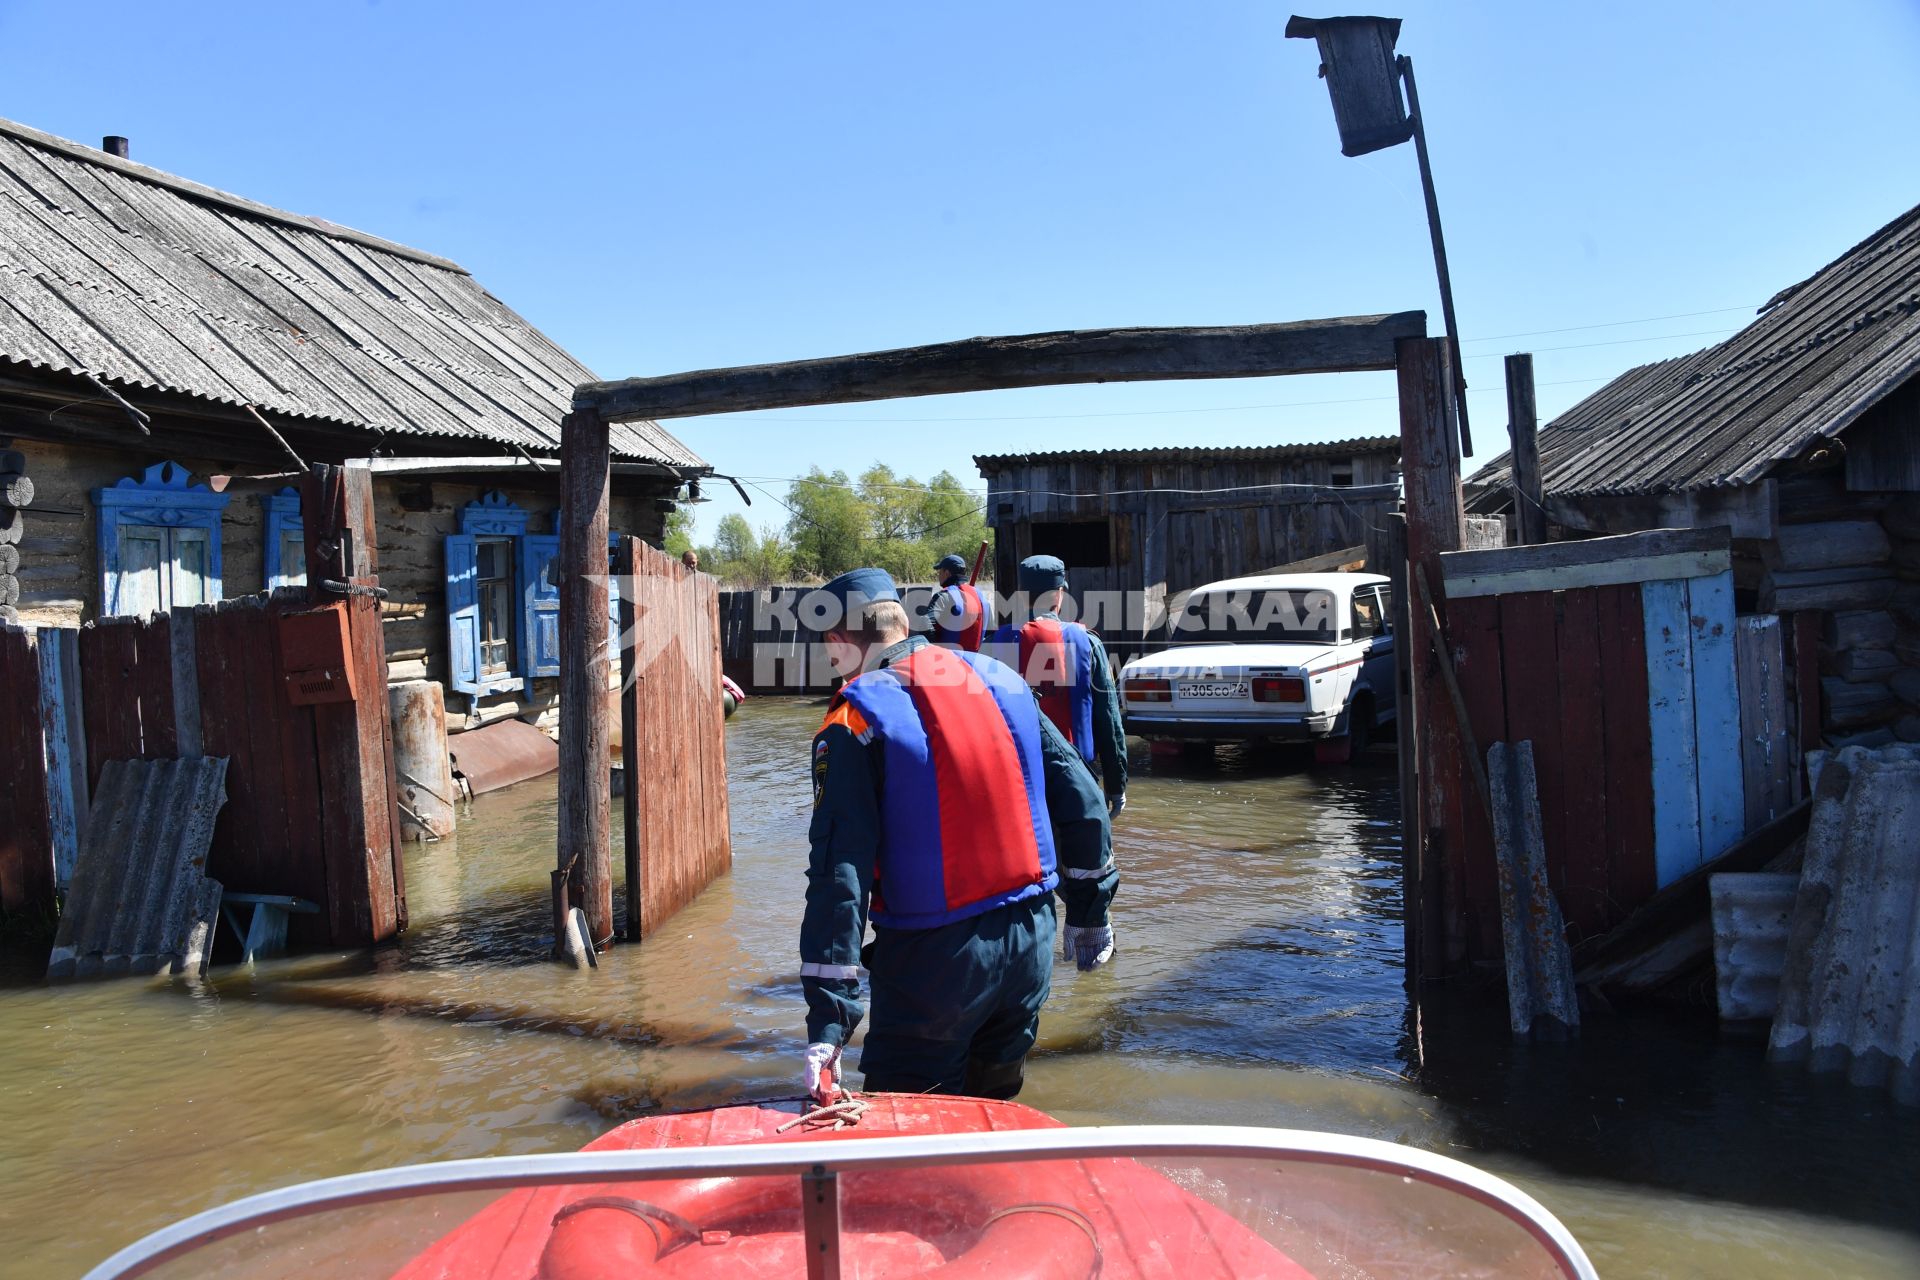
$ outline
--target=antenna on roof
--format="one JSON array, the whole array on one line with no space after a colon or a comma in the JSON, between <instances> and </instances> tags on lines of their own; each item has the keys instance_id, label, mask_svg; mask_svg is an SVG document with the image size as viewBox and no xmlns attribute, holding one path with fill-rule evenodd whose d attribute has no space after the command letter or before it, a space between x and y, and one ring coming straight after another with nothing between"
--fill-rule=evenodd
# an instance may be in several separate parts
<instances>
[{"instance_id":1,"label":"antenna on roof","mask_svg":"<svg viewBox=\"0 0 1920 1280\"><path fill-rule=\"evenodd\" d=\"M129 159L129 138L118 135L106 135L101 142L102 150L109 154L122 159Z\"/></svg>"}]
</instances>

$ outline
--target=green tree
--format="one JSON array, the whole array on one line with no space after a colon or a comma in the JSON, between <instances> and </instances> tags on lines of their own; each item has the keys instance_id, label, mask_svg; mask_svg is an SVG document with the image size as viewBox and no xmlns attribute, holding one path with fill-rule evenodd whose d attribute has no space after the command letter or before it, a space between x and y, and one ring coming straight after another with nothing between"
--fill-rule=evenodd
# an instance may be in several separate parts
<instances>
[{"instance_id":1,"label":"green tree","mask_svg":"<svg viewBox=\"0 0 1920 1280\"><path fill-rule=\"evenodd\" d=\"M695 521L695 514L690 506L680 505L667 515L662 545L664 552L677 557L693 547L693 532Z\"/></svg>"},{"instance_id":2,"label":"green tree","mask_svg":"<svg viewBox=\"0 0 1920 1280\"><path fill-rule=\"evenodd\" d=\"M738 513L731 513L721 519L716 529L712 550L717 560L722 563L739 561L748 558L754 551L758 540L745 517Z\"/></svg>"},{"instance_id":3,"label":"green tree","mask_svg":"<svg viewBox=\"0 0 1920 1280\"><path fill-rule=\"evenodd\" d=\"M797 572L827 579L864 563L863 554L872 517L843 470L825 474L817 467L791 485L787 501L791 513L786 532L794 553L794 567Z\"/></svg>"},{"instance_id":4,"label":"green tree","mask_svg":"<svg viewBox=\"0 0 1920 1280\"><path fill-rule=\"evenodd\" d=\"M915 524L921 544L925 549L930 575L932 563L949 552L961 554L971 564L982 541L991 541L991 534L986 521L983 503L979 496L966 490L950 472L944 471L931 478L918 502Z\"/></svg>"}]
</instances>

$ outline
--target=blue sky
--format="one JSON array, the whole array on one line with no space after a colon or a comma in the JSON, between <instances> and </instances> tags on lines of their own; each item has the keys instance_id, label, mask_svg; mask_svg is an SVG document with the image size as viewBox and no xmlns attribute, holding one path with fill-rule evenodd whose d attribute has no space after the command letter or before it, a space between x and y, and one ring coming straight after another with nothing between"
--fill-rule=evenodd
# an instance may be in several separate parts
<instances>
[{"instance_id":1,"label":"blue sky","mask_svg":"<svg viewBox=\"0 0 1920 1280\"><path fill-rule=\"evenodd\" d=\"M1311 43L1282 39L1287 6L1251 3L953 4L93 4L0 0L0 114L83 142L122 132L141 162L449 256L605 377L629 376L1076 326L1260 322L1424 307L1441 327L1412 147L1342 158ZM1481 457L1494 453L1504 427L1499 354L1532 349L1548 417L1629 365L1694 349L1741 325L1752 309L1920 199L1920 6L1912 0L1846 0L1830 5L1668 3L1395 5L1420 81L1449 243ZM1292 442L1395 430L1389 374L1043 389L679 421L672 428L717 466L775 491L813 464L856 472L877 459L922 478L944 468L977 485L971 455L1029 449ZM739 501L721 485L701 516L702 534ZM755 524L784 520L774 500L754 491Z\"/></svg>"}]
</instances>

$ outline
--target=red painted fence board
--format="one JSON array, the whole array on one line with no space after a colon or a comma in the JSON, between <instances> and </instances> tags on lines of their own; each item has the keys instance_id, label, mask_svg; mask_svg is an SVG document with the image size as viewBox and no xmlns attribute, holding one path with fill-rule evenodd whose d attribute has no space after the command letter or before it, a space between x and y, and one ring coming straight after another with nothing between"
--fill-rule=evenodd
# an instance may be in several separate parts
<instances>
[{"instance_id":1,"label":"red painted fence board","mask_svg":"<svg viewBox=\"0 0 1920 1280\"><path fill-rule=\"evenodd\" d=\"M52 839L48 816L44 750L39 709L39 678L37 657L24 628L0 625L0 777L7 781L0 789L0 913L51 913L54 906Z\"/></svg>"},{"instance_id":2,"label":"red painted fence board","mask_svg":"<svg viewBox=\"0 0 1920 1280\"><path fill-rule=\"evenodd\" d=\"M713 577L688 571L678 560L631 538L636 620L633 637L638 677L622 697L631 700L632 732L623 734L622 750L630 793L628 841L640 871L638 920L643 938L731 866L723 713L720 697L721 655L717 585Z\"/></svg>"},{"instance_id":3,"label":"red painted fence board","mask_svg":"<svg viewBox=\"0 0 1920 1280\"><path fill-rule=\"evenodd\" d=\"M1560 757L1561 850L1558 883L1561 908L1573 941L1605 931L1611 920L1606 817L1608 776L1605 766L1604 718L1601 703L1605 678L1598 628L1598 602L1595 587L1560 592L1557 632Z\"/></svg>"}]
</instances>

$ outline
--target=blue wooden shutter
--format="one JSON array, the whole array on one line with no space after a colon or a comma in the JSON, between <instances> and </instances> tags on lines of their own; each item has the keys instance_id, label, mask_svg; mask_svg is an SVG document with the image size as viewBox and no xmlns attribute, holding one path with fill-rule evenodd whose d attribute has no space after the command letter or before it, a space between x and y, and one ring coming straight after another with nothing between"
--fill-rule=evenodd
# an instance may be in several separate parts
<instances>
[{"instance_id":1,"label":"blue wooden shutter","mask_svg":"<svg viewBox=\"0 0 1920 1280\"><path fill-rule=\"evenodd\" d=\"M524 640L521 662L521 673L529 683L533 678L557 676L560 670L559 647L559 598L557 586L552 580L552 568L558 554L560 539L558 535L527 535L520 539L520 589L524 612Z\"/></svg>"},{"instance_id":2,"label":"blue wooden shutter","mask_svg":"<svg viewBox=\"0 0 1920 1280\"><path fill-rule=\"evenodd\" d=\"M462 534L446 536L446 604L449 632L449 665L452 689L477 695L481 690L479 678L479 650L480 622L477 595L477 546L475 536Z\"/></svg>"}]
</instances>

